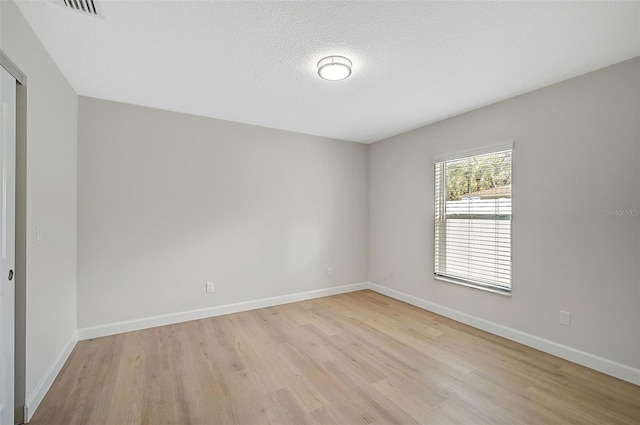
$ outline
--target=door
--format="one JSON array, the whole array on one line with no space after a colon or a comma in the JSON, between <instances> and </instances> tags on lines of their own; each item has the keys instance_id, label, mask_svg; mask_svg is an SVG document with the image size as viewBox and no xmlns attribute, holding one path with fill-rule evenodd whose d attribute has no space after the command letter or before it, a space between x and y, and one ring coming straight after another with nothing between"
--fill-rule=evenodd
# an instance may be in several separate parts
<instances>
[{"instance_id":1,"label":"door","mask_svg":"<svg viewBox=\"0 0 640 425\"><path fill-rule=\"evenodd\" d=\"M1 111L0 124L0 425L14 425L14 354L15 330L14 326L15 314L14 258L15 252L15 155L16 133L16 80L0 65L0 107Z\"/></svg>"}]
</instances>

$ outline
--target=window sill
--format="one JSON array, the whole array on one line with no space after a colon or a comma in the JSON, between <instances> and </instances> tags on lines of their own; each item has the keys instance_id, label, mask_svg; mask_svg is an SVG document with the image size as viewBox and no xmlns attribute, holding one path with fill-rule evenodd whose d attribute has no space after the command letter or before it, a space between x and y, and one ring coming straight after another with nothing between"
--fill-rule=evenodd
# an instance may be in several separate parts
<instances>
[{"instance_id":1,"label":"window sill","mask_svg":"<svg viewBox=\"0 0 640 425\"><path fill-rule=\"evenodd\" d=\"M454 284L471 288L501 295L507 297L511 297L511 290L503 290L491 287L480 285L475 284L451 278L438 275L434 275L434 279L437 280Z\"/></svg>"}]
</instances>

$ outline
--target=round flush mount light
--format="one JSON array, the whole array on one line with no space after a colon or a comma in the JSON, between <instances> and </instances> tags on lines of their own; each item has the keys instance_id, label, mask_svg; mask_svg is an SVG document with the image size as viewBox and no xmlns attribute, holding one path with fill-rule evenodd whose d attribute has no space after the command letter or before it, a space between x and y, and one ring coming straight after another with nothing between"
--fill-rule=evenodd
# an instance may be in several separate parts
<instances>
[{"instance_id":1,"label":"round flush mount light","mask_svg":"<svg viewBox=\"0 0 640 425\"><path fill-rule=\"evenodd\" d=\"M325 80L336 81L345 79L351 75L352 62L348 58L340 56L329 56L320 60L317 65L318 69L318 75Z\"/></svg>"}]
</instances>

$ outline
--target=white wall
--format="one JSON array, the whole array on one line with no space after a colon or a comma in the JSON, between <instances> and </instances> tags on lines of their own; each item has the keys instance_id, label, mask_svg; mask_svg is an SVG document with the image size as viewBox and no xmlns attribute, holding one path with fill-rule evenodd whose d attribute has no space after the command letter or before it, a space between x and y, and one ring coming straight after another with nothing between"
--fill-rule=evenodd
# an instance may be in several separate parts
<instances>
[{"instance_id":1,"label":"white wall","mask_svg":"<svg viewBox=\"0 0 640 425\"><path fill-rule=\"evenodd\" d=\"M372 282L439 306L570 347L638 370L640 363L640 217L632 215L607 215L608 210L640 210L640 59L635 59L373 144L370 150L370 215L369 278ZM512 298L433 280L433 238L434 194L433 157L505 143L514 140L515 144L513 168L513 289ZM560 309L572 312L572 323L569 328L558 324Z\"/></svg>"},{"instance_id":2,"label":"white wall","mask_svg":"<svg viewBox=\"0 0 640 425\"><path fill-rule=\"evenodd\" d=\"M27 127L26 274L26 394L28 407L33 409L39 402L68 352L75 342L76 328L76 177L77 139L77 95L52 61L12 1L1 1L1 48L27 77ZM42 228L42 242L36 245L36 227Z\"/></svg>"},{"instance_id":3,"label":"white wall","mask_svg":"<svg viewBox=\"0 0 640 425\"><path fill-rule=\"evenodd\" d=\"M120 322L366 281L368 216L368 146L358 144L95 99L79 97L78 220L78 321L80 329ZM215 294L205 294L205 281L215 281ZM326 267L332 267L335 275L327 277Z\"/></svg>"}]
</instances>

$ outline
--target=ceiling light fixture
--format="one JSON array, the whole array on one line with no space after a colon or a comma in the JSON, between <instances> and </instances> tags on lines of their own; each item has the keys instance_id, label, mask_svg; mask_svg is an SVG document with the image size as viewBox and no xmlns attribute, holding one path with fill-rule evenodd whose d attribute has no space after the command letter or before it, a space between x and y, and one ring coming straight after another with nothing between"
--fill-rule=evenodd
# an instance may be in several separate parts
<instances>
[{"instance_id":1,"label":"ceiling light fixture","mask_svg":"<svg viewBox=\"0 0 640 425\"><path fill-rule=\"evenodd\" d=\"M317 65L318 69L318 75L325 80L336 81L345 79L351 75L352 62L345 57L339 56L329 56L320 60Z\"/></svg>"}]
</instances>

